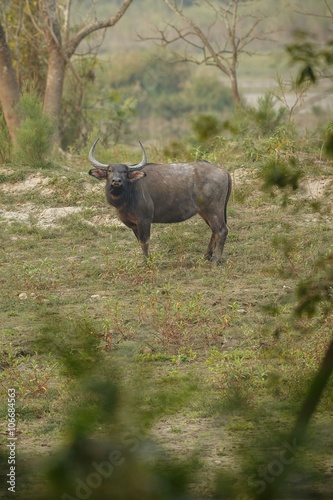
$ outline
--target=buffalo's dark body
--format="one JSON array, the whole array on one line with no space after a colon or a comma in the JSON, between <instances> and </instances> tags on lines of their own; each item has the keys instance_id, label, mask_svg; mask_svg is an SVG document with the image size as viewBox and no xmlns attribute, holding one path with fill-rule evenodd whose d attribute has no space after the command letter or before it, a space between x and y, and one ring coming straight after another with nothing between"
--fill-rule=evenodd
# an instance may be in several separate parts
<instances>
[{"instance_id":1,"label":"buffalo's dark body","mask_svg":"<svg viewBox=\"0 0 333 500\"><path fill-rule=\"evenodd\" d=\"M161 164L145 164L139 171L125 165L120 164L97 168L90 170L89 174L99 179L106 179L106 196L109 203L116 208L120 220L133 231L141 245L145 256L148 258L151 223L174 223L184 221L198 213L211 228L212 234L206 256L215 263L220 263L223 249L228 233L226 211L227 205L231 190L231 178L229 173L223 169L205 161L191 163Z\"/></svg>"}]
</instances>

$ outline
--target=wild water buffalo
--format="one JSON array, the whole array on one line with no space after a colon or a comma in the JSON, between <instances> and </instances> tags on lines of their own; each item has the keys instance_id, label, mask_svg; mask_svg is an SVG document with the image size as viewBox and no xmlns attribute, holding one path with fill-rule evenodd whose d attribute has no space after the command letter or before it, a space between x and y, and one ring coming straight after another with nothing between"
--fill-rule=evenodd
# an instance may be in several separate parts
<instances>
[{"instance_id":1,"label":"wild water buffalo","mask_svg":"<svg viewBox=\"0 0 333 500\"><path fill-rule=\"evenodd\" d=\"M98 179L106 179L106 197L109 204L116 208L120 220L133 231L142 248L144 255L148 258L151 223L171 223L180 222L190 218L196 214L200 215L213 231L208 247L206 257L215 264L220 264L223 249L228 233L226 209L231 190L231 178L229 173L221 168L205 161L199 161L191 163L156 164L147 162L146 153L140 141L143 156L139 164L131 166L123 164L104 164L97 161L94 157L94 150L99 138L92 145L89 154L89 159L94 168L90 170L89 174Z\"/></svg>"}]
</instances>

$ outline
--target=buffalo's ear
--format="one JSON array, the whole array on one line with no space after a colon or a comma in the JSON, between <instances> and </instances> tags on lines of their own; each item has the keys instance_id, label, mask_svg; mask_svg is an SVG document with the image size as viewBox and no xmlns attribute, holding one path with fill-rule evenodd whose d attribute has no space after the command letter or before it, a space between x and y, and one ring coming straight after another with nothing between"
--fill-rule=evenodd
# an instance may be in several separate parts
<instances>
[{"instance_id":1,"label":"buffalo's ear","mask_svg":"<svg viewBox=\"0 0 333 500\"><path fill-rule=\"evenodd\" d=\"M138 180L146 176L147 174L145 172L141 171L130 171L128 174L128 178L130 181L131 182Z\"/></svg>"},{"instance_id":2,"label":"buffalo's ear","mask_svg":"<svg viewBox=\"0 0 333 500\"><path fill-rule=\"evenodd\" d=\"M91 169L88 174L98 179L103 179L107 178L107 170L105 169Z\"/></svg>"}]
</instances>

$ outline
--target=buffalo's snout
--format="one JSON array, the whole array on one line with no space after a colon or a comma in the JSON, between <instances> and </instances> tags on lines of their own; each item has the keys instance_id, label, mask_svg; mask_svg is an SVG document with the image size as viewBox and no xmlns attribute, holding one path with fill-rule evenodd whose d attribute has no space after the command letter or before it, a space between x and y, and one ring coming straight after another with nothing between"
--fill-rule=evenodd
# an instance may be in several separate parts
<instances>
[{"instance_id":1,"label":"buffalo's snout","mask_svg":"<svg viewBox=\"0 0 333 500\"><path fill-rule=\"evenodd\" d=\"M120 177L118 178L112 178L110 183L112 187L121 187L123 184L123 182L121 178Z\"/></svg>"}]
</instances>

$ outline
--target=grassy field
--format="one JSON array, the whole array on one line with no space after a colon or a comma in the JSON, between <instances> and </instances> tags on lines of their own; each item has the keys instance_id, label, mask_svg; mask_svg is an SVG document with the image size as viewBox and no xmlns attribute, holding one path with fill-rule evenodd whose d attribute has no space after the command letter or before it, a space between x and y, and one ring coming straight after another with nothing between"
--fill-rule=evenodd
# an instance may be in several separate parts
<instances>
[{"instance_id":1,"label":"grassy field","mask_svg":"<svg viewBox=\"0 0 333 500\"><path fill-rule=\"evenodd\" d=\"M332 164L319 159L319 154L303 154L299 161L303 172L302 189L285 195L262 191L262 162L249 162L243 154L223 153L234 184L228 212L229 234L221 267L212 267L203 258L210 237L208 228L199 217L177 225L154 225L152 235L152 260L146 266L132 232L119 224L112 209L106 205L103 184L88 177L88 160L74 157L52 169L0 167L1 262L1 338L0 378L3 455L1 473L3 479L8 474L7 393L13 387L16 392L16 498L115 498L120 499L207 498L254 499L271 482L278 484L287 463L293 466L278 498L333 498L332 382L326 391L309 430L307 443L296 453L286 441L301 404L332 335L333 315L321 309L311 318L294 316L296 285L317 273L319 259L332 251ZM96 473L97 463L106 465Z\"/></svg>"}]
</instances>

